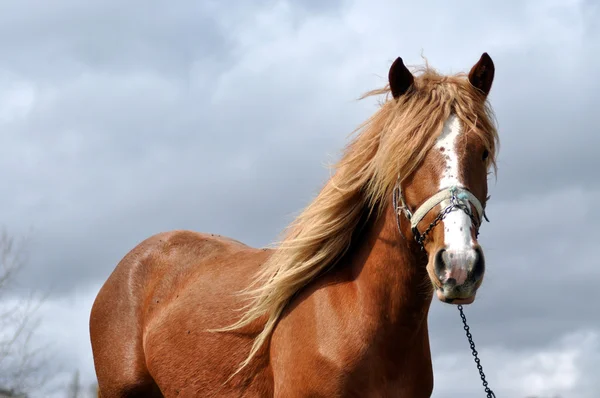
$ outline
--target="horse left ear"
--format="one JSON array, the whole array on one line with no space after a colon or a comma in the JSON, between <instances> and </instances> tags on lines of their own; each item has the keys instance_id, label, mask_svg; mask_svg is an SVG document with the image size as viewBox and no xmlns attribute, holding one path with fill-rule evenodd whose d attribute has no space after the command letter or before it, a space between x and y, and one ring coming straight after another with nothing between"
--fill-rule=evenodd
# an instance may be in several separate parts
<instances>
[{"instance_id":1,"label":"horse left ear","mask_svg":"<svg viewBox=\"0 0 600 398\"><path fill-rule=\"evenodd\" d=\"M494 64L491 58L487 53L483 53L480 59L472 68L469 73L468 79L471 84L472 85L483 93L486 98L490 91L493 82L495 70Z\"/></svg>"},{"instance_id":2,"label":"horse left ear","mask_svg":"<svg viewBox=\"0 0 600 398\"><path fill-rule=\"evenodd\" d=\"M407 92L412 85L414 81L414 77L412 74L404 64L402 58L398 57L391 66L389 71L388 78L392 95L396 99Z\"/></svg>"}]
</instances>

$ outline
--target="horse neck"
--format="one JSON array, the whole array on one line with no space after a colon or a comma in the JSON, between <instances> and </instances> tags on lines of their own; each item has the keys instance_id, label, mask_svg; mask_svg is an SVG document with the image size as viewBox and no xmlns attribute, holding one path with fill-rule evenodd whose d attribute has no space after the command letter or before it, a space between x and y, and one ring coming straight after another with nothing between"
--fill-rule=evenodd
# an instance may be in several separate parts
<instances>
[{"instance_id":1,"label":"horse neck","mask_svg":"<svg viewBox=\"0 0 600 398\"><path fill-rule=\"evenodd\" d=\"M385 334L389 333L394 336L427 335L427 326L426 321L433 293L426 268L427 258L414 241L408 237L407 231L403 231L405 238L399 233L395 212L389 204L382 215L369 224L354 253L352 264L352 268L360 298L369 308L368 313L375 317L374 321L379 323L380 330Z\"/></svg>"}]
</instances>

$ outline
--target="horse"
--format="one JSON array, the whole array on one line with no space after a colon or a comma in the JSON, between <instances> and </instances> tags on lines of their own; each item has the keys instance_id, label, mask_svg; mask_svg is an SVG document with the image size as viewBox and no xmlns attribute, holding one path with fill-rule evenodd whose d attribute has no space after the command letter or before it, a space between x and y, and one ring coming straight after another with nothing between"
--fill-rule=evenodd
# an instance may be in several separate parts
<instances>
[{"instance_id":1,"label":"horse","mask_svg":"<svg viewBox=\"0 0 600 398\"><path fill-rule=\"evenodd\" d=\"M89 330L100 397L431 397L434 382L428 330L428 313L434 294L443 304L462 305L472 304L485 276L485 258L477 239L488 199L488 175L495 173L499 143L495 117L488 98L496 70L490 56L484 52L468 73L445 75L426 65L408 68L400 56L391 63L385 86L366 93L360 98L379 97L376 111L354 130L327 180L316 196L285 229L276 244L254 248L228 237L185 230L158 233L142 241L122 258L97 294L90 313Z\"/></svg>"}]
</instances>

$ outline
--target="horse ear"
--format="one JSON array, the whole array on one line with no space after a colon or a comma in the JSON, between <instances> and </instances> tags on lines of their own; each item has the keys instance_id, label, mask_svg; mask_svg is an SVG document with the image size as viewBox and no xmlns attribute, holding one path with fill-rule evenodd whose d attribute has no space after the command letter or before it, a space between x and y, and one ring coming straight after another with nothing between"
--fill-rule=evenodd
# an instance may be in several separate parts
<instances>
[{"instance_id":1,"label":"horse ear","mask_svg":"<svg viewBox=\"0 0 600 398\"><path fill-rule=\"evenodd\" d=\"M479 60L471 69L468 77L469 81L473 86L481 91L486 98L489 93L493 82L495 70L494 64L491 58L487 53L483 53Z\"/></svg>"},{"instance_id":2,"label":"horse ear","mask_svg":"<svg viewBox=\"0 0 600 398\"><path fill-rule=\"evenodd\" d=\"M404 64L402 59L399 56L394 62L390 68L388 76L390 87L392 94L395 99L406 93L413 83L414 82L414 78L411 72L407 68Z\"/></svg>"}]
</instances>

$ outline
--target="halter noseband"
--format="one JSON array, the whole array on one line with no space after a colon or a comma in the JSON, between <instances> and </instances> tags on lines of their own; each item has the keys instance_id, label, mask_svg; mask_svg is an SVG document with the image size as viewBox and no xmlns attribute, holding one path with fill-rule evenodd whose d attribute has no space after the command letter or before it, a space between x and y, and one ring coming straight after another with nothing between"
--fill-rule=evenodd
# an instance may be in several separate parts
<instances>
[{"instance_id":1,"label":"halter noseband","mask_svg":"<svg viewBox=\"0 0 600 398\"><path fill-rule=\"evenodd\" d=\"M482 217L489 222L484 207L478 199L468 190L462 187L453 186L440 191L427 200L413 213L409 209L405 202L400 185L399 180L393 191L393 204L396 215L397 223L400 235L405 238L401 229L399 216L403 213L410 222L414 238L424 251L424 242L428 233L448 214L456 209L464 211L471 219L473 225L476 226L476 235L478 235ZM438 205L449 200L449 203L438 215L423 233L419 233L418 225L429 212ZM478 219L476 220L471 209L471 204L476 209Z\"/></svg>"}]
</instances>

